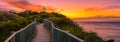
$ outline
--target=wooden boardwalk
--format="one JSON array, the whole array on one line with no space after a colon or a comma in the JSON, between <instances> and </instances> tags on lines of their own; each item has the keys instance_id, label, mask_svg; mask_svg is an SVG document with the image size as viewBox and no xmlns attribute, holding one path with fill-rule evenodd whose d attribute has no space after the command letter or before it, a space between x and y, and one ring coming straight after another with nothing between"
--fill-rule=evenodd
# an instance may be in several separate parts
<instances>
[{"instance_id":1,"label":"wooden boardwalk","mask_svg":"<svg viewBox=\"0 0 120 42\"><path fill-rule=\"evenodd\" d=\"M44 28L43 24L38 24L37 27L37 31L36 35L32 40L31 42L51 42L51 36L49 31L45 28Z\"/></svg>"}]
</instances>

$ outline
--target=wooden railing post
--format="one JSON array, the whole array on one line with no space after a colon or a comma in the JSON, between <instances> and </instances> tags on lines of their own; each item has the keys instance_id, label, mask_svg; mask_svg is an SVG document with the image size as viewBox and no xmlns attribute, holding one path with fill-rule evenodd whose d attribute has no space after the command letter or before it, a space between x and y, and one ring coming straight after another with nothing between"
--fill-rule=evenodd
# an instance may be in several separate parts
<instances>
[{"instance_id":1,"label":"wooden railing post","mask_svg":"<svg viewBox=\"0 0 120 42\"><path fill-rule=\"evenodd\" d=\"M14 38L9 41L11 42L15 42L15 37L12 37ZM14 34L16 32L12 31L11 31L10 35Z\"/></svg>"},{"instance_id":2,"label":"wooden railing post","mask_svg":"<svg viewBox=\"0 0 120 42\"><path fill-rule=\"evenodd\" d=\"M35 35L35 32L36 30L35 27L34 27L37 22L35 18L34 20L35 21L31 23L24 28L21 29L15 32L13 31L11 32L11 36L4 41L7 42L29 42L29 40L33 37L31 36ZM31 29L35 29L35 30L31 30ZM28 33L28 34L27 35L27 33Z\"/></svg>"},{"instance_id":3,"label":"wooden railing post","mask_svg":"<svg viewBox=\"0 0 120 42\"><path fill-rule=\"evenodd\" d=\"M54 23L46 19L44 19L44 24L47 29L51 32L52 40L52 42L85 42L83 40L69 33L69 31L67 31L67 32L55 27L53 24Z\"/></svg>"},{"instance_id":4,"label":"wooden railing post","mask_svg":"<svg viewBox=\"0 0 120 42\"><path fill-rule=\"evenodd\" d=\"M23 30L20 34L20 42L25 42L25 32Z\"/></svg>"}]
</instances>

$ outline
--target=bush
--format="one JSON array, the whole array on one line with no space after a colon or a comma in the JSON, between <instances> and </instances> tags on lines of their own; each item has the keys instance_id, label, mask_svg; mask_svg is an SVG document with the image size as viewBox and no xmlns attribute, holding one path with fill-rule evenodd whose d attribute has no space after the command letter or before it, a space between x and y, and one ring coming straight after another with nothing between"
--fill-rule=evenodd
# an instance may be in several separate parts
<instances>
[{"instance_id":1,"label":"bush","mask_svg":"<svg viewBox=\"0 0 120 42\"><path fill-rule=\"evenodd\" d=\"M0 29L1 33L0 34L1 38L0 39L5 40L5 38L7 38L10 34L11 31L16 31L20 29L25 27L26 25L30 23L30 21L29 23L26 19L22 18L16 18L16 19L11 21L5 22L1 24L0 25Z\"/></svg>"},{"instance_id":2,"label":"bush","mask_svg":"<svg viewBox=\"0 0 120 42\"><path fill-rule=\"evenodd\" d=\"M16 18L20 18L19 17L13 14L8 13L6 12L2 12L0 11L1 12L0 15L0 22L4 22L8 21L13 20Z\"/></svg>"},{"instance_id":3,"label":"bush","mask_svg":"<svg viewBox=\"0 0 120 42\"><path fill-rule=\"evenodd\" d=\"M105 42L114 42L114 40L112 39L109 40Z\"/></svg>"},{"instance_id":4,"label":"bush","mask_svg":"<svg viewBox=\"0 0 120 42\"><path fill-rule=\"evenodd\" d=\"M86 32L81 28L83 27L80 27L68 18L66 16L56 13L53 12L51 13L42 12L40 13L29 11L24 11L26 12L15 13L21 17L18 17L10 15L6 15L6 14L10 14L5 12L0 12L0 14L3 14L1 15L0 16L0 21L3 21L1 22L0 23L0 33L1 31L0 36L0 42L3 42L9 35L11 31L16 31L20 29L25 27L25 26L33 21L33 19L38 18L36 19L40 21L41 23L42 21L42 20L47 18L48 19L52 21L54 22L52 23L56 24L54 25L60 29L67 31L72 34L82 39L86 42L105 42L99 37L98 37L96 33L90 32L91 33L87 32ZM111 39L110 41L112 41Z\"/></svg>"},{"instance_id":5,"label":"bush","mask_svg":"<svg viewBox=\"0 0 120 42\"><path fill-rule=\"evenodd\" d=\"M106 41L102 40L102 38L98 37L98 35L96 33L92 32L87 32L82 29L82 27L80 27L68 18L67 18L64 16L60 14L54 13L51 15L50 16L52 17L49 17L49 21L50 19L58 28L63 30L66 31L67 31L72 34L82 39L86 42L104 42Z\"/></svg>"},{"instance_id":6,"label":"bush","mask_svg":"<svg viewBox=\"0 0 120 42\"><path fill-rule=\"evenodd\" d=\"M40 15L41 13L40 14L36 12L28 11L24 11L26 12L22 12L14 14L9 13L5 12L0 12L0 42L2 42L9 37L11 31L16 31L21 29L22 28L23 28L30 23L36 18L39 22L42 22L42 19Z\"/></svg>"}]
</instances>

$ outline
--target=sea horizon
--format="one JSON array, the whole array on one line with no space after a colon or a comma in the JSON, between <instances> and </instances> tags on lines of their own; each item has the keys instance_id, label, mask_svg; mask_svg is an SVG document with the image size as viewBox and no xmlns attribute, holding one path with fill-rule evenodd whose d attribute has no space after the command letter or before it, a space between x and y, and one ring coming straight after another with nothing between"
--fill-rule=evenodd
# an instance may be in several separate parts
<instances>
[{"instance_id":1,"label":"sea horizon","mask_svg":"<svg viewBox=\"0 0 120 42\"><path fill-rule=\"evenodd\" d=\"M89 18L85 19L71 19L86 31L89 32L94 32L98 34L98 36L105 40L107 40L114 39L115 41L116 42L120 42L120 25L119 27L120 23L120 20L117 18L99 18L95 19L97 18L93 18L91 19L92 18ZM112 19L113 19L113 20L112 21Z\"/></svg>"}]
</instances>

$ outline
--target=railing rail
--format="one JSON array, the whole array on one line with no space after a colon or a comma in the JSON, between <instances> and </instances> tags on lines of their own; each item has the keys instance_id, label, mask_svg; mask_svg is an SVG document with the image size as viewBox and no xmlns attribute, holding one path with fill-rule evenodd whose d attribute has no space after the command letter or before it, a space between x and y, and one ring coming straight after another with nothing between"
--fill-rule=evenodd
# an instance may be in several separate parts
<instances>
[{"instance_id":1,"label":"railing rail","mask_svg":"<svg viewBox=\"0 0 120 42\"><path fill-rule=\"evenodd\" d=\"M35 18L34 22L31 23L24 28L21 29L13 33L9 38L4 41L5 42L29 42L31 40L29 39L33 39L32 38L36 33L36 24L37 22Z\"/></svg>"},{"instance_id":2,"label":"railing rail","mask_svg":"<svg viewBox=\"0 0 120 42\"><path fill-rule=\"evenodd\" d=\"M55 27L52 22L46 19L44 19L43 23L44 21L44 26L51 32L52 40L52 42L85 42L81 39L80 39L77 37L67 32Z\"/></svg>"}]
</instances>

